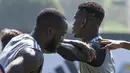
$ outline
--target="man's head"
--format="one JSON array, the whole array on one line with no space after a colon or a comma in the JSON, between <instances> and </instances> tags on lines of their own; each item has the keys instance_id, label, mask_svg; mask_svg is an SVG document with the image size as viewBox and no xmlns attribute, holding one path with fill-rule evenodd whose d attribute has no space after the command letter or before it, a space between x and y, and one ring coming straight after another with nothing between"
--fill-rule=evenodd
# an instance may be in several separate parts
<instances>
[{"instance_id":1,"label":"man's head","mask_svg":"<svg viewBox=\"0 0 130 73\"><path fill-rule=\"evenodd\" d=\"M10 29L4 28L6 29L2 29L0 32L0 37L2 44L3 49L11 39L16 36L20 34L21 34L23 33L15 29Z\"/></svg>"},{"instance_id":2,"label":"man's head","mask_svg":"<svg viewBox=\"0 0 130 73\"><path fill-rule=\"evenodd\" d=\"M87 37L85 35L89 36L89 34L90 36L92 32L93 34L97 33L100 25L104 17L104 10L101 5L97 4L99 3L91 2L83 2L85 3L81 3L78 7L78 9L74 17L75 21L74 23L73 32L75 36L80 38Z\"/></svg>"},{"instance_id":3,"label":"man's head","mask_svg":"<svg viewBox=\"0 0 130 73\"><path fill-rule=\"evenodd\" d=\"M62 42L62 37L63 37L67 30L67 21L64 15L62 14L58 11L54 9L50 8L45 8L47 9L42 10L39 14L36 21L35 33L37 36L36 41L37 39L37 42L41 45L39 46L43 49L45 49L49 52L56 52L57 44L58 46L61 40Z\"/></svg>"}]
</instances>

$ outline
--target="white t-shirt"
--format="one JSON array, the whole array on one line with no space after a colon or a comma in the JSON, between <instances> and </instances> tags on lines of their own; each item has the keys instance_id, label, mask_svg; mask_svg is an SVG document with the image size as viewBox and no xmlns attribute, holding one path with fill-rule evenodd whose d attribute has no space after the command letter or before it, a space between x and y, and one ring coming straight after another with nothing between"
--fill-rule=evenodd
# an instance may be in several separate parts
<instances>
[{"instance_id":1,"label":"white t-shirt","mask_svg":"<svg viewBox=\"0 0 130 73\"><path fill-rule=\"evenodd\" d=\"M107 50L105 59L103 63L100 67L95 67L90 65L86 63L81 62L79 63L80 65L80 73L115 73L115 66L114 62L113 57L110 51L108 51Z\"/></svg>"},{"instance_id":2,"label":"white t-shirt","mask_svg":"<svg viewBox=\"0 0 130 73\"><path fill-rule=\"evenodd\" d=\"M88 64L87 63L79 62L80 68L80 73L115 73L115 65L114 60L112 54L109 50L106 50L106 54L105 59L103 63L100 67L95 67ZM94 38L89 42L93 44L93 48L94 47L98 49L100 49L101 46L98 42L99 39L102 39L101 36L98 36ZM97 47L95 47L95 46L96 46Z\"/></svg>"},{"instance_id":3,"label":"white t-shirt","mask_svg":"<svg viewBox=\"0 0 130 73\"><path fill-rule=\"evenodd\" d=\"M40 47L37 43L35 39L28 34L23 34L19 35L11 39L12 40L8 43L0 54L0 63L5 69L6 67L6 66L14 60L19 51L26 47L34 48L40 50L42 52Z\"/></svg>"}]
</instances>

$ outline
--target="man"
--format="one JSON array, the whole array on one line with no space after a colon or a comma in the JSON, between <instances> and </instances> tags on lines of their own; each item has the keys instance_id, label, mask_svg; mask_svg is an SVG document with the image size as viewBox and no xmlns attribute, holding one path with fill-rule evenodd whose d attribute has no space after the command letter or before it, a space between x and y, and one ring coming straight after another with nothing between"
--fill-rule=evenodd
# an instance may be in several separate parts
<instances>
[{"instance_id":1,"label":"man","mask_svg":"<svg viewBox=\"0 0 130 73\"><path fill-rule=\"evenodd\" d=\"M74 23L73 32L76 37L82 38L82 42L83 41L87 43L92 43L92 44L92 46L96 48L93 48L96 50L97 54L97 58L91 62L90 63L86 63L80 62L80 72L83 73L115 73L115 69L112 55L111 55L110 51L99 49L104 45L101 45L97 43L97 45L95 44L93 44L94 41L99 41L97 40L101 39L99 35L99 28L104 17L105 12L104 11L104 10L101 5L97 4L99 3L91 2L85 2L81 4L80 4L76 13L75 18L74 16L75 21Z\"/></svg>"},{"instance_id":2,"label":"man","mask_svg":"<svg viewBox=\"0 0 130 73\"><path fill-rule=\"evenodd\" d=\"M129 41L119 40L105 39L104 39L100 40L101 45L102 44L105 44L106 46L101 49L104 49L113 50L117 49L122 48L129 50L130 50L130 42Z\"/></svg>"},{"instance_id":3,"label":"man","mask_svg":"<svg viewBox=\"0 0 130 73\"><path fill-rule=\"evenodd\" d=\"M76 40L72 40L64 39L65 40L61 43L60 48L59 50L58 48L58 52L61 56L65 53L69 53L67 55L63 56L64 58L67 57L68 57L68 59L66 58L68 60L73 61L71 60L82 61L88 62L86 61L91 61L96 58L95 50L91 47L88 45L87 45L84 43L80 41ZM11 29L5 28L6 29L2 29L0 32L0 37L2 44L2 51L3 49L13 37L17 36L21 34L23 34L23 33L15 29ZM79 48L74 47L76 48L73 49L63 48L62 47L67 45L67 47L72 47L72 44L70 43L80 43L81 45L77 47L82 47L82 50L84 51L80 51ZM93 54L89 55L89 56L88 60L85 54L88 54L91 53ZM79 56L75 56L78 54L73 53L75 52L79 54L78 55Z\"/></svg>"},{"instance_id":4,"label":"man","mask_svg":"<svg viewBox=\"0 0 130 73\"><path fill-rule=\"evenodd\" d=\"M67 29L67 25L66 18L61 13L54 9L50 9L48 8L43 10L39 13L39 14L36 21L36 25L31 34L22 34L15 37L11 39L0 54L0 63L5 69L6 73L40 73L40 72L42 68L44 58L43 57L43 52L47 51L51 53L56 52L56 48L64 35L65 34Z\"/></svg>"},{"instance_id":5,"label":"man","mask_svg":"<svg viewBox=\"0 0 130 73\"><path fill-rule=\"evenodd\" d=\"M45 53L52 53L56 52L57 49L54 49L58 44L60 40L61 36L63 36L67 29L67 25L65 17L59 12L53 9L46 9L42 11L41 12L37 19L37 23L35 28L33 32L32 31L31 36L26 34L22 34L22 32L16 30L12 30L6 29L1 31L1 40L3 40L2 43L4 46L7 45L3 50L3 51L0 55L0 62L5 68L7 72L7 73L11 73L20 71L22 73L32 73L39 72L42 67L42 65L41 65L43 60L41 51ZM63 50L61 50L59 54L68 60L72 60L85 61L90 61L96 58L92 57L93 56L95 56L95 51L91 47L84 43L80 41L76 40L76 41L71 40L71 42L69 41L63 41L71 44L79 44L80 42L80 46L77 46L81 48L81 52L79 49L75 47L73 50L73 51L67 48L61 48L67 50L66 53L68 53L67 55L63 56L63 55L65 51ZM62 43L62 45L59 45L59 47L66 46L66 44ZM86 55L87 54L89 54L88 56L90 57L88 59L86 56ZM33 60L34 58L34 62L29 61L32 60ZM39 45L37 43L38 41ZM92 54L90 55L89 52L90 53ZM70 45L69 47L71 47ZM41 47L41 49L39 48ZM77 54L78 52L78 56ZM20 36L17 36L18 35ZM17 37L14 37L15 36ZM9 41L10 40L12 41ZM40 47L39 46L40 44ZM66 58L67 57L69 58ZM31 63L28 63L29 62ZM26 68L28 69L25 69Z\"/></svg>"},{"instance_id":6,"label":"man","mask_svg":"<svg viewBox=\"0 0 130 73\"><path fill-rule=\"evenodd\" d=\"M11 29L5 28L1 30L0 33L0 38L2 43L2 47L1 52L3 49L12 38L18 35L22 34L23 33L15 29Z\"/></svg>"},{"instance_id":7,"label":"man","mask_svg":"<svg viewBox=\"0 0 130 73\"><path fill-rule=\"evenodd\" d=\"M91 45L96 51L96 59L91 61L92 62L87 61L83 61L79 60L80 66L80 73L115 73L115 69L114 62L111 52L104 49L100 49L106 45L99 44L99 40L102 39L99 34L99 28L101 24L105 14L104 10L101 5L97 4L99 3L91 2L85 2L80 4L76 13L74 17L75 20L73 29L73 33L77 38L81 38L83 42L87 42L86 43ZM82 45L77 43L71 43L73 44L72 47L67 46L62 47L62 48L66 48L75 49L75 47ZM58 49L59 53L63 55L61 56L64 56L64 58L69 58L64 55L68 55L65 53L64 54L60 53L61 51L61 49ZM74 52L76 56L79 56L78 53L76 53ZM86 57L88 57L87 55ZM65 49L64 50L65 52Z\"/></svg>"}]
</instances>

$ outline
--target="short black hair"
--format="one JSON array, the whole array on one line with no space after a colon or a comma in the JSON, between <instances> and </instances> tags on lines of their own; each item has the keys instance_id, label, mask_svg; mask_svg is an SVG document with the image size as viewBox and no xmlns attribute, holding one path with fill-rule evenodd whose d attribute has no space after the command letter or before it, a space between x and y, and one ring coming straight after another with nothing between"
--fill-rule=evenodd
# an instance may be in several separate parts
<instances>
[{"instance_id":1,"label":"short black hair","mask_svg":"<svg viewBox=\"0 0 130 73\"><path fill-rule=\"evenodd\" d=\"M2 47L4 47L5 47L10 40L14 37L23 33L15 29L11 29L5 28L1 30L0 33L0 38L2 43ZM3 49L4 48L2 48L2 49Z\"/></svg>"},{"instance_id":2,"label":"short black hair","mask_svg":"<svg viewBox=\"0 0 130 73\"><path fill-rule=\"evenodd\" d=\"M42 28L42 29L48 27L49 26L53 26L51 27L57 28L61 26L62 23L63 25L63 20L66 20L65 16L60 12L53 8L46 8L42 10L41 11L38 16L36 22L36 28L39 28L37 29Z\"/></svg>"},{"instance_id":3,"label":"short black hair","mask_svg":"<svg viewBox=\"0 0 130 73\"><path fill-rule=\"evenodd\" d=\"M102 21L105 15L105 12L102 6L99 4L95 2L84 2L82 3L78 6L78 9L83 10L85 9L88 13L94 13L94 17L99 18L97 19L102 19Z\"/></svg>"}]
</instances>

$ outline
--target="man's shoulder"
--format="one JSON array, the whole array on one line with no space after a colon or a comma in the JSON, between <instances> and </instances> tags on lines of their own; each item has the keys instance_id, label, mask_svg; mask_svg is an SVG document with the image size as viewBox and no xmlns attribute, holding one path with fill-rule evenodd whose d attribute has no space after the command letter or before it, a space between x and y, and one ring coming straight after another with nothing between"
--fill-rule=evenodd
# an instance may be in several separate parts
<instances>
[{"instance_id":1,"label":"man's shoulder","mask_svg":"<svg viewBox=\"0 0 130 73\"><path fill-rule=\"evenodd\" d=\"M39 50L31 48L25 48L21 50L20 50L12 61L8 66L9 68L10 66L14 69L13 70L19 69L18 70L20 69L21 71L21 68L24 69L24 72L29 73L34 70L39 69L39 66L40 68L43 64L43 55Z\"/></svg>"},{"instance_id":2,"label":"man's shoulder","mask_svg":"<svg viewBox=\"0 0 130 73\"><path fill-rule=\"evenodd\" d=\"M19 57L21 55L27 56L28 55L30 57L43 57L43 54L40 50L33 48L28 47L23 49L18 53Z\"/></svg>"},{"instance_id":3,"label":"man's shoulder","mask_svg":"<svg viewBox=\"0 0 130 73\"><path fill-rule=\"evenodd\" d=\"M43 59L44 61L43 54L40 50L39 50L32 48L25 48L20 51L19 52L16 57L16 58L21 56L22 57L24 58L26 63L33 64L34 66L38 66L43 64Z\"/></svg>"},{"instance_id":4,"label":"man's shoulder","mask_svg":"<svg viewBox=\"0 0 130 73\"><path fill-rule=\"evenodd\" d=\"M11 39L11 42L10 40L9 45L33 45L34 41L34 39L28 34L23 34L19 35Z\"/></svg>"}]
</instances>

